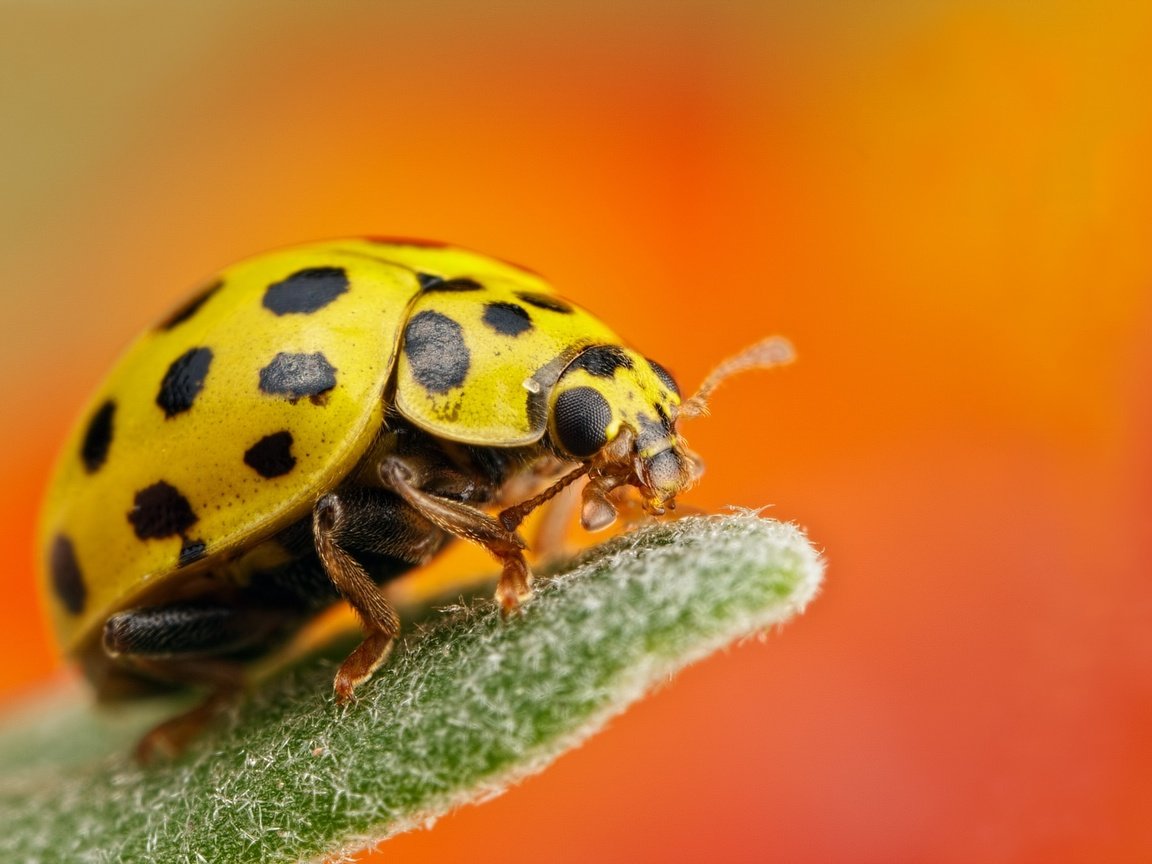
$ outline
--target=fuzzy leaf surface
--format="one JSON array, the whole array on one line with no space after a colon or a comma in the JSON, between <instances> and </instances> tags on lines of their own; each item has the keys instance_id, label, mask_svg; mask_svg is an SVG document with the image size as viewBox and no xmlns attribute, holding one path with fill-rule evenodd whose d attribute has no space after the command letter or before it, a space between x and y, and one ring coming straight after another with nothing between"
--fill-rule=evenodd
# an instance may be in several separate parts
<instances>
[{"instance_id":1,"label":"fuzzy leaf surface","mask_svg":"<svg viewBox=\"0 0 1152 864\"><path fill-rule=\"evenodd\" d=\"M136 736L174 708L171 700L130 705L110 716L93 708L81 689L57 695L0 724L0 861L146 862L289 862L342 855L429 822L459 804L483 800L544 767L679 669L736 641L764 631L800 612L818 590L823 564L799 528L747 513L661 523L612 539L537 582L534 596L517 617L504 621L491 601L477 600L436 613L405 636L389 662L346 709L334 705L330 693L336 661L318 656L259 686L228 716L178 761L141 767L129 755Z\"/></svg>"}]
</instances>

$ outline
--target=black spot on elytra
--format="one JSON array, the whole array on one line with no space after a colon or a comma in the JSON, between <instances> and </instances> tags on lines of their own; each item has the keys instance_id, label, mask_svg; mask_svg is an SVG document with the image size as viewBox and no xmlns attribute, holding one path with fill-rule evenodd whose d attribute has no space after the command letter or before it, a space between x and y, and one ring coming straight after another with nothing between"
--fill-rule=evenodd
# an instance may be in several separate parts
<instances>
[{"instance_id":1,"label":"black spot on elytra","mask_svg":"<svg viewBox=\"0 0 1152 864\"><path fill-rule=\"evenodd\" d=\"M570 314L574 311L572 306L559 298L551 295L535 292L516 292L516 297L526 303L537 308L563 314Z\"/></svg>"},{"instance_id":2,"label":"black spot on elytra","mask_svg":"<svg viewBox=\"0 0 1152 864\"><path fill-rule=\"evenodd\" d=\"M175 487L164 481L159 481L135 493L134 507L128 512L127 517L132 524L137 537L142 540L164 538L183 534L199 520L187 500Z\"/></svg>"},{"instance_id":3,"label":"black spot on elytra","mask_svg":"<svg viewBox=\"0 0 1152 864\"><path fill-rule=\"evenodd\" d=\"M173 328L194 316L204 304L208 300L224 285L223 280L216 280L202 289L158 324L157 329L166 331Z\"/></svg>"},{"instance_id":4,"label":"black spot on elytra","mask_svg":"<svg viewBox=\"0 0 1152 864\"><path fill-rule=\"evenodd\" d=\"M553 421L558 442L568 454L581 458L591 456L602 448L607 442L607 429L612 420L612 411L604 397L592 387L581 386L565 390L556 398Z\"/></svg>"},{"instance_id":5,"label":"black spot on elytra","mask_svg":"<svg viewBox=\"0 0 1152 864\"><path fill-rule=\"evenodd\" d=\"M573 367L583 369L593 376L603 378L612 378L618 368L633 369L633 362L621 348L614 346L596 346L585 351L572 363Z\"/></svg>"},{"instance_id":6,"label":"black spot on elytra","mask_svg":"<svg viewBox=\"0 0 1152 864\"><path fill-rule=\"evenodd\" d=\"M456 293L478 291L484 289L480 283L470 278L443 279L425 274L418 274L422 290L426 293Z\"/></svg>"},{"instance_id":7,"label":"black spot on elytra","mask_svg":"<svg viewBox=\"0 0 1152 864\"><path fill-rule=\"evenodd\" d=\"M482 320L488 326L499 334L504 335L516 336L532 328L533 324L529 313L521 306L505 302L491 302L486 305Z\"/></svg>"},{"instance_id":8,"label":"black spot on elytra","mask_svg":"<svg viewBox=\"0 0 1152 864\"><path fill-rule=\"evenodd\" d=\"M299 270L282 280L268 286L263 297L263 306L279 316L293 313L310 314L323 308L348 291L349 282L345 269L337 267L314 267Z\"/></svg>"},{"instance_id":9,"label":"black spot on elytra","mask_svg":"<svg viewBox=\"0 0 1152 864\"><path fill-rule=\"evenodd\" d=\"M404 350L412 369L413 376L420 385L430 392L443 394L464 383L470 367L470 353L464 341L462 328L457 322L440 313L427 310L416 314L405 327Z\"/></svg>"},{"instance_id":10,"label":"black spot on elytra","mask_svg":"<svg viewBox=\"0 0 1152 864\"><path fill-rule=\"evenodd\" d=\"M207 347L191 348L171 364L162 380L159 392L156 398L156 404L163 409L167 418L171 418L190 409L202 389L213 358L213 352Z\"/></svg>"},{"instance_id":11,"label":"black spot on elytra","mask_svg":"<svg viewBox=\"0 0 1152 864\"><path fill-rule=\"evenodd\" d=\"M669 390L679 396L680 390L676 381L665 367L653 360L647 359L652 371Z\"/></svg>"},{"instance_id":12,"label":"black spot on elytra","mask_svg":"<svg viewBox=\"0 0 1152 864\"><path fill-rule=\"evenodd\" d=\"M259 371L259 387L263 392L273 395L284 396L294 403L302 397L310 397L314 403L320 404L320 397L336 385L336 370L322 353L277 353L269 364Z\"/></svg>"},{"instance_id":13,"label":"black spot on elytra","mask_svg":"<svg viewBox=\"0 0 1152 864\"><path fill-rule=\"evenodd\" d=\"M49 558L49 568L51 573L53 589L64 607L70 614L77 615L83 611L87 596L87 589L76 556L72 542L65 535L59 535L54 539Z\"/></svg>"},{"instance_id":14,"label":"black spot on elytra","mask_svg":"<svg viewBox=\"0 0 1152 864\"><path fill-rule=\"evenodd\" d=\"M204 557L206 553L206 542L200 539L185 540L182 545L178 555L177 566L184 567Z\"/></svg>"},{"instance_id":15,"label":"black spot on elytra","mask_svg":"<svg viewBox=\"0 0 1152 864\"><path fill-rule=\"evenodd\" d=\"M289 473L295 465L297 460L291 452L293 437L289 431L281 431L264 437L245 452L244 462L264 478L273 478Z\"/></svg>"},{"instance_id":16,"label":"black spot on elytra","mask_svg":"<svg viewBox=\"0 0 1152 864\"><path fill-rule=\"evenodd\" d=\"M116 406L114 401L108 400L99 407L90 420L81 447L81 457L87 473L93 473L101 467L107 458L114 431L113 423Z\"/></svg>"}]
</instances>

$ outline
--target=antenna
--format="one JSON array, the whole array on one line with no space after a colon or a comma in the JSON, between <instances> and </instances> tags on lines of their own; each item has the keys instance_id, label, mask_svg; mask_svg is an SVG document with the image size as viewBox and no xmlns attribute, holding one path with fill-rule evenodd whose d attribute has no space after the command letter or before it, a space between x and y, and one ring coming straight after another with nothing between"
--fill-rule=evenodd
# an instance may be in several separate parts
<instances>
[{"instance_id":1,"label":"antenna","mask_svg":"<svg viewBox=\"0 0 1152 864\"><path fill-rule=\"evenodd\" d=\"M709 412L707 401L712 394L726 379L740 373L755 369L766 369L790 363L795 360L795 352L790 342L782 336L771 336L751 345L735 355L722 361L708 374L695 393L680 405L680 416L689 417L706 416Z\"/></svg>"}]
</instances>

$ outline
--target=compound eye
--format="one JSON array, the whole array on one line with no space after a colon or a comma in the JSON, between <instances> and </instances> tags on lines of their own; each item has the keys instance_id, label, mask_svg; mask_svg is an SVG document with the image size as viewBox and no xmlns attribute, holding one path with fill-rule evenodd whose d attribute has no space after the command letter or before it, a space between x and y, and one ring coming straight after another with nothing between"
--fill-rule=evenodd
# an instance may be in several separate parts
<instances>
[{"instance_id":1,"label":"compound eye","mask_svg":"<svg viewBox=\"0 0 1152 864\"><path fill-rule=\"evenodd\" d=\"M592 387L578 386L561 392L554 403L553 425L558 444L568 453L579 458L586 458L596 453L607 443L609 426L613 418L612 410L604 397Z\"/></svg>"}]
</instances>

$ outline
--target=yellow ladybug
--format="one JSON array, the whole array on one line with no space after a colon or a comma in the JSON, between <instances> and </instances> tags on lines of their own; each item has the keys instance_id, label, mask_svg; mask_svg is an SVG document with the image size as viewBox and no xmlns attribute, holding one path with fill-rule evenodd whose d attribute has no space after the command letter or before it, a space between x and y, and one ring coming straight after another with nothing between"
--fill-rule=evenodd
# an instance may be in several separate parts
<instances>
[{"instance_id":1,"label":"yellow ladybug","mask_svg":"<svg viewBox=\"0 0 1152 864\"><path fill-rule=\"evenodd\" d=\"M80 662L101 695L112 698L159 684L206 684L213 693L203 706L156 729L146 744L175 747L240 684L243 663L281 643L318 611L343 597L363 621L364 640L342 664L333 682L337 699L345 702L387 657L400 623L378 586L427 561L456 536L481 544L503 565L495 596L507 612L529 595L530 576L517 526L527 513L584 473L582 523L591 530L611 523L622 488L635 488L648 512L662 513L701 471L676 428L679 415L703 412L706 393L732 371L788 360L787 342L769 339L720 367L692 400L683 400L668 371L628 347L598 318L561 297L538 274L455 246L405 240L349 239L298 246L251 258L223 271L186 303L137 339L109 374L64 448L46 500L39 539L42 581L60 643Z\"/></svg>"}]
</instances>

